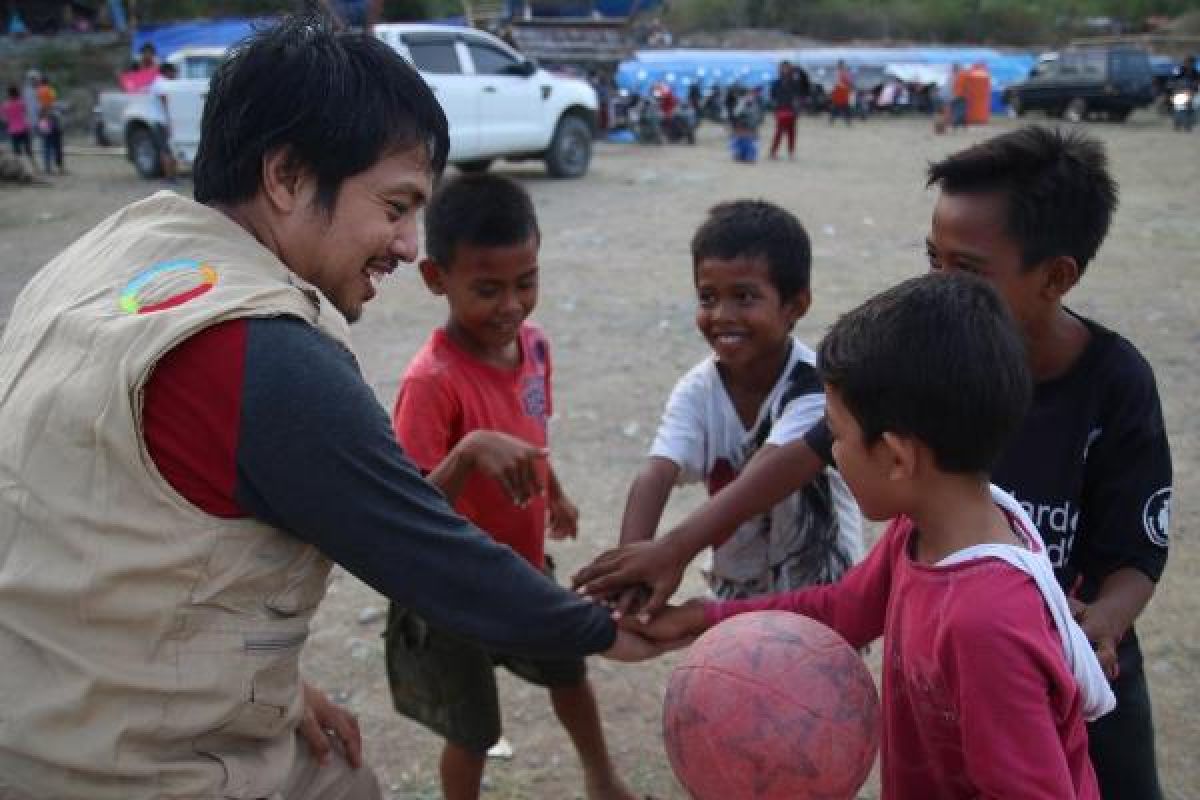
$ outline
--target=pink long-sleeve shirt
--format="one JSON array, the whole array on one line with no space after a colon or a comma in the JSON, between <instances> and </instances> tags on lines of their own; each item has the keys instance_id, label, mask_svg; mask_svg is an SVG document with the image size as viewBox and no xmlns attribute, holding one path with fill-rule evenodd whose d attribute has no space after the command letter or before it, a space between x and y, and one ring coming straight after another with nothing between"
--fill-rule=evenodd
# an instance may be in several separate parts
<instances>
[{"instance_id":1,"label":"pink long-sleeve shirt","mask_svg":"<svg viewBox=\"0 0 1200 800\"><path fill-rule=\"evenodd\" d=\"M710 624L743 612L772 609L803 613L835 629L857 649L883 635L883 687L882 784L886 800L965 800L977 798L1019 798L1023 800L1099 800L1099 792L1089 756L1079 689L1064 656L1060 638L1038 588L1030 576L1001 560L984 558L941 567L918 563L909 555L914 526L910 519L900 516L889 528L864 561L846 573L838 584L709 605L705 611Z\"/></svg>"}]
</instances>

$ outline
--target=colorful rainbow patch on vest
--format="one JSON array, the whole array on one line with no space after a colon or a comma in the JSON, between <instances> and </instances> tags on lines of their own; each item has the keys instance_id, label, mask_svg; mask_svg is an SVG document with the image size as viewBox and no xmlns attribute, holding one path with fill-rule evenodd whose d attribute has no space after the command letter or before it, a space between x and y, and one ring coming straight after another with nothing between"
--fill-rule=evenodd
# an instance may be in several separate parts
<instances>
[{"instance_id":1,"label":"colorful rainbow patch on vest","mask_svg":"<svg viewBox=\"0 0 1200 800\"><path fill-rule=\"evenodd\" d=\"M164 310L181 305L204 294L216 285L218 278L216 269L195 259L179 259L157 263L140 273L127 284L121 293L119 303L120 309L130 314L146 314Z\"/></svg>"}]
</instances>

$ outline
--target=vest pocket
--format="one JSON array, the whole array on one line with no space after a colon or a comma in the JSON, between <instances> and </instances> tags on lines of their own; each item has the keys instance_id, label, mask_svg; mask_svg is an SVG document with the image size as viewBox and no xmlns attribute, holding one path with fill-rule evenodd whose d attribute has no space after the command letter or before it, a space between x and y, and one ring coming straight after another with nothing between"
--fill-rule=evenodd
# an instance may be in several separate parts
<instances>
[{"instance_id":1,"label":"vest pocket","mask_svg":"<svg viewBox=\"0 0 1200 800\"><path fill-rule=\"evenodd\" d=\"M270 796L282 786L292 762L291 744L295 738L295 729L302 702L297 660L298 648L304 637L248 635L244 641L247 653L281 659L255 673L249 687L249 697L237 705L219 728L197 739L194 746L196 752L219 763L224 771L221 797L249 800Z\"/></svg>"},{"instance_id":2,"label":"vest pocket","mask_svg":"<svg viewBox=\"0 0 1200 800\"><path fill-rule=\"evenodd\" d=\"M290 732L269 743L257 743L253 746L238 747L209 736L196 742L196 751L199 755L216 762L223 772L219 793L220 797L238 800L256 800L260 798L273 797L284 786L294 760L295 735ZM258 712L247 712L252 715Z\"/></svg>"}]
</instances>

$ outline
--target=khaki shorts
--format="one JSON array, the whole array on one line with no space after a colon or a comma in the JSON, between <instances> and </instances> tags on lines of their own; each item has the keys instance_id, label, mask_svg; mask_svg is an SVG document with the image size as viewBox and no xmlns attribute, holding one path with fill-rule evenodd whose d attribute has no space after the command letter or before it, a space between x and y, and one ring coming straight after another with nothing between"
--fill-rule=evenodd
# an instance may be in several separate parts
<instances>
[{"instance_id":1,"label":"khaki shorts","mask_svg":"<svg viewBox=\"0 0 1200 800\"><path fill-rule=\"evenodd\" d=\"M414 612L392 603L385 632L387 671L395 710L463 748L483 754L499 739L502 730L495 667L502 666L531 684L551 689L580 686L586 678L586 664L582 658L562 659L535 659L496 653L480 645L431 626Z\"/></svg>"}]
</instances>

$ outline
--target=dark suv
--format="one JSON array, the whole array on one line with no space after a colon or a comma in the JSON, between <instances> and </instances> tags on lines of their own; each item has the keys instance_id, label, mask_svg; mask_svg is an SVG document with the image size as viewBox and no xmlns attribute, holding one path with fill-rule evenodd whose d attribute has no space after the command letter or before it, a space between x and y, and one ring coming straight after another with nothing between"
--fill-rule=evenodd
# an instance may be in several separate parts
<instances>
[{"instance_id":1,"label":"dark suv","mask_svg":"<svg viewBox=\"0 0 1200 800\"><path fill-rule=\"evenodd\" d=\"M1056 54L1043 55L1026 80L1010 87L1006 93L1008 104L1018 116L1028 111L1039 110L1077 123L1093 113L1105 114L1115 121L1124 121L1134 109L1149 105L1154 97L1153 77L1149 55L1145 50L1132 47L1115 47L1094 46L1068 49Z\"/></svg>"}]
</instances>

